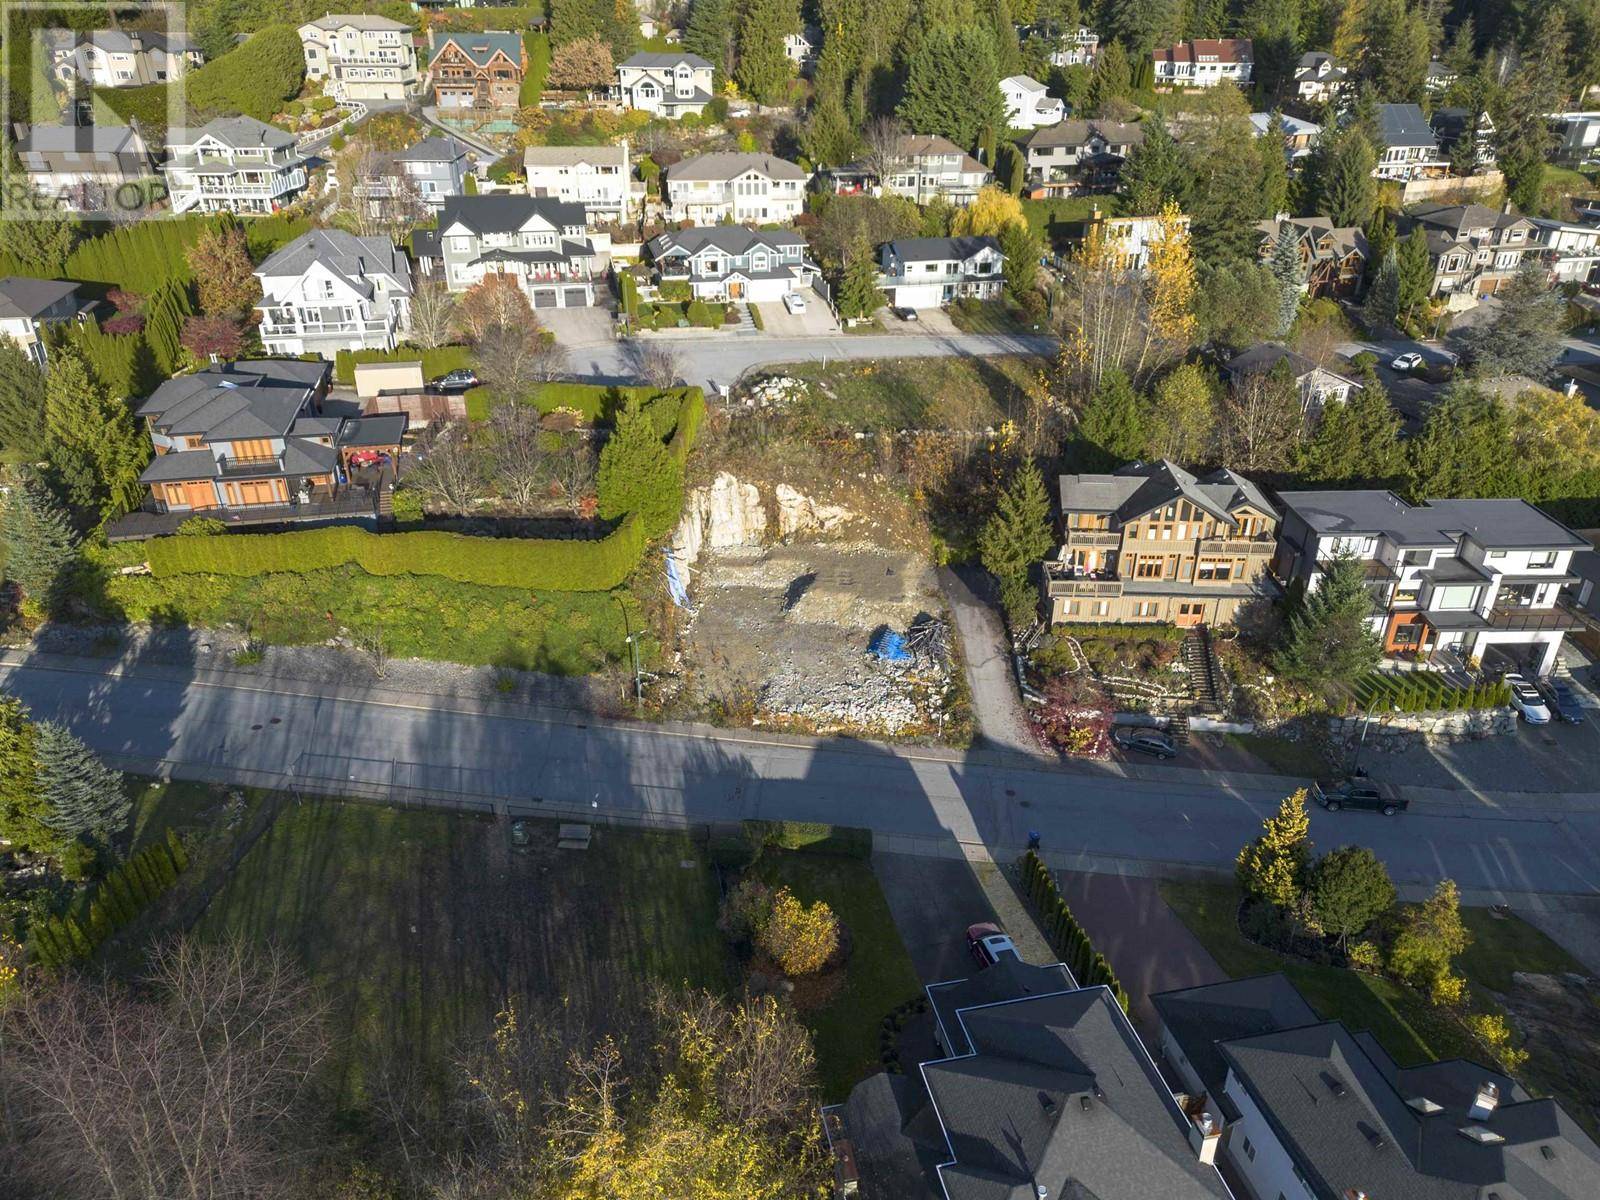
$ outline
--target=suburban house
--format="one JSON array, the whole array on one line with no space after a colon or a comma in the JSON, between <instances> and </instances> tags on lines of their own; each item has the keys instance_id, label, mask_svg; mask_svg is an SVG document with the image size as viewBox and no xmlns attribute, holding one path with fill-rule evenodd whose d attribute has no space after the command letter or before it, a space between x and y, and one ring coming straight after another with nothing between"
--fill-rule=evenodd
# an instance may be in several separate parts
<instances>
[{"instance_id":1,"label":"suburban house","mask_svg":"<svg viewBox=\"0 0 1600 1200\"><path fill-rule=\"evenodd\" d=\"M1269 567L1279 515L1256 485L1225 468L1200 478L1166 460L1127 464L1111 474L1061 475L1062 545L1045 566L1045 590L1050 622L1168 622L1182 626L1227 624L1243 603L1269 593Z\"/></svg>"},{"instance_id":2,"label":"suburban house","mask_svg":"<svg viewBox=\"0 0 1600 1200\"><path fill-rule=\"evenodd\" d=\"M1286 114L1265 112L1250 113L1250 120L1256 137L1265 137L1269 132L1275 114L1283 126L1282 135L1287 159L1293 165L1308 157L1311 153L1313 143L1322 130L1321 125Z\"/></svg>"},{"instance_id":3,"label":"suburban house","mask_svg":"<svg viewBox=\"0 0 1600 1200\"><path fill-rule=\"evenodd\" d=\"M1326 217L1290 218L1281 215L1278 219L1258 222L1256 228L1262 236L1260 254L1264 260L1271 255L1278 238L1288 236L1296 239L1306 277L1306 292L1311 297L1352 298L1360 289L1369 256L1369 248L1364 231L1358 227L1337 227Z\"/></svg>"},{"instance_id":4,"label":"suburban house","mask_svg":"<svg viewBox=\"0 0 1600 1200\"><path fill-rule=\"evenodd\" d=\"M444 109L504 110L518 107L521 86L527 67L526 51L520 34L503 31L446 33L435 32L430 35L429 75L437 107Z\"/></svg>"},{"instance_id":5,"label":"suburban house","mask_svg":"<svg viewBox=\"0 0 1600 1200\"><path fill-rule=\"evenodd\" d=\"M528 195L538 198L552 198L566 203L581 204L590 223L623 222L629 220L631 189L629 146L625 139L614 145L561 147L553 146L529 146L524 151L524 171Z\"/></svg>"},{"instance_id":6,"label":"suburban house","mask_svg":"<svg viewBox=\"0 0 1600 1200\"><path fill-rule=\"evenodd\" d=\"M815 64L820 53L822 38L821 31L813 26L808 26L799 31L785 34L783 40L785 55L802 72Z\"/></svg>"},{"instance_id":7,"label":"suburban house","mask_svg":"<svg viewBox=\"0 0 1600 1200\"><path fill-rule=\"evenodd\" d=\"M1119 187L1121 169L1132 149L1142 143L1145 130L1137 123L1073 119L1035 130L1018 142L1026 158L1026 187L1030 199L1113 192Z\"/></svg>"},{"instance_id":8,"label":"suburban house","mask_svg":"<svg viewBox=\"0 0 1600 1200\"><path fill-rule=\"evenodd\" d=\"M1218 1133L1182 1109L1128 1018L1106 987L1079 988L1065 965L1033 966L1008 957L968 979L927 985L932 1039L940 1056L898 1075L880 1071L856 1086L845 1103L821 1110L834 1171L835 1196L891 1196L898 1200L1232 1200L1233 1194L1215 1168Z\"/></svg>"},{"instance_id":9,"label":"suburban house","mask_svg":"<svg viewBox=\"0 0 1600 1200\"><path fill-rule=\"evenodd\" d=\"M1525 252L1533 249L1537 228L1530 219L1512 213L1474 204L1458 205L1428 204L1414 208L1403 224L1407 232L1418 227L1423 228L1435 270L1431 294L1450 301L1453 307L1470 307L1481 297L1494 294L1514 276Z\"/></svg>"},{"instance_id":10,"label":"suburban house","mask_svg":"<svg viewBox=\"0 0 1600 1200\"><path fill-rule=\"evenodd\" d=\"M646 248L661 282L686 281L694 297L712 301L768 302L781 300L787 294L808 289L821 271L807 256L806 239L788 230L760 231L725 225L670 231L651 240Z\"/></svg>"},{"instance_id":11,"label":"suburban house","mask_svg":"<svg viewBox=\"0 0 1600 1200\"><path fill-rule=\"evenodd\" d=\"M1225 372L1231 385L1236 388L1243 385L1252 378L1270 374L1286 363L1298 393L1303 413L1314 416L1329 404L1344 404L1349 398L1351 393L1363 387L1357 381L1324 367L1279 343L1262 343L1241 352L1227 362Z\"/></svg>"},{"instance_id":12,"label":"suburban house","mask_svg":"<svg viewBox=\"0 0 1600 1200\"><path fill-rule=\"evenodd\" d=\"M999 84L1009 126L1016 129L1035 129L1059 123L1065 117L1065 107L1062 100L1048 95L1046 86L1026 75L1013 75L1002 79Z\"/></svg>"},{"instance_id":13,"label":"suburban house","mask_svg":"<svg viewBox=\"0 0 1600 1200\"><path fill-rule=\"evenodd\" d=\"M1431 60L1427 65L1424 82L1426 90L1432 93L1443 92L1455 84L1459 77L1456 71L1438 60Z\"/></svg>"},{"instance_id":14,"label":"suburban house","mask_svg":"<svg viewBox=\"0 0 1600 1200\"><path fill-rule=\"evenodd\" d=\"M1314 585L1336 553L1351 553L1360 561L1375 602L1371 625L1388 654L1437 657L1446 667L1481 659L1491 649L1542 676L1552 669L1565 632L1582 624L1558 597L1570 579L1571 558L1590 544L1563 525L1521 499L1432 500L1413 507L1386 490L1281 492L1284 514L1272 568L1279 580Z\"/></svg>"},{"instance_id":15,"label":"suburban house","mask_svg":"<svg viewBox=\"0 0 1600 1200\"><path fill-rule=\"evenodd\" d=\"M473 171L473 152L463 143L448 135L435 135L420 141L407 149L378 157L373 169L356 182L360 193L373 202L375 216L385 200L396 198L408 199L436 214L448 197L465 194L465 180Z\"/></svg>"},{"instance_id":16,"label":"suburban house","mask_svg":"<svg viewBox=\"0 0 1600 1200\"><path fill-rule=\"evenodd\" d=\"M1373 172L1374 178L1403 182L1427 178L1443 178L1449 174L1449 162L1441 155L1434 132L1419 106L1415 104L1378 104L1377 109L1378 133L1378 162Z\"/></svg>"},{"instance_id":17,"label":"suburban house","mask_svg":"<svg viewBox=\"0 0 1600 1200\"><path fill-rule=\"evenodd\" d=\"M1064 240L1073 248L1094 239L1117 269L1134 272L1143 272L1148 264L1152 246L1161 238L1162 218L1158 216L1108 217L1096 206L1084 221L1069 224ZM1190 218L1186 215L1178 215L1173 228L1188 230Z\"/></svg>"},{"instance_id":18,"label":"suburban house","mask_svg":"<svg viewBox=\"0 0 1600 1200\"><path fill-rule=\"evenodd\" d=\"M1339 1021L1321 1021L1285 975L1271 974L1152 995L1159 1018L1162 1055L1184 1082L1179 1105L1212 1114L1219 1124L1226 1163L1256 1196L1319 1200L1403 1198L1419 1200L1512 1200L1516 1196L1568 1200L1600 1194L1600 1148L1553 1099L1534 1099L1510 1077L1462 1058L1401 1068L1368 1032L1352 1033Z\"/></svg>"},{"instance_id":19,"label":"suburban house","mask_svg":"<svg viewBox=\"0 0 1600 1200\"><path fill-rule=\"evenodd\" d=\"M438 231L444 277L448 291L463 292L490 274L507 274L516 277L534 308L593 306L595 297L594 281L605 277L609 257L586 235L586 218L583 206L545 198L501 194L448 198L440 216Z\"/></svg>"},{"instance_id":20,"label":"suburban house","mask_svg":"<svg viewBox=\"0 0 1600 1200\"><path fill-rule=\"evenodd\" d=\"M294 136L247 116L217 118L199 130L171 130L168 136L169 157L162 165L174 211L229 212L237 214L270 213L291 202L306 188L305 160L298 154Z\"/></svg>"},{"instance_id":21,"label":"suburban house","mask_svg":"<svg viewBox=\"0 0 1600 1200\"><path fill-rule=\"evenodd\" d=\"M1300 56L1292 77L1295 97L1308 106L1320 105L1335 101L1348 79L1348 71L1340 66L1331 53L1313 50Z\"/></svg>"},{"instance_id":22,"label":"suburban house","mask_svg":"<svg viewBox=\"0 0 1600 1200\"><path fill-rule=\"evenodd\" d=\"M1532 245L1528 254L1540 260L1546 267L1553 282L1575 282L1582 284L1600 282L1600 228L1540 218L1529 218L1533 226Z\"/></svg>"},{"instance_id":23,"label":"suburban house","mask_svg":"<svg viewBox=\"0 0 1600 1200\"><path fill-rule=\"evenodd\" d=\"M1044 30L1042 36L1055 41L1055 48L1051 50L1047 60L1052 66L1065 67L1076 65L1093 66L1099 47L1099 36L1095 31L1083 26L1056 34L1051 26L1034 26L1035 31Z\"/></svg>"},{"instance_id":24,"label":"suburban house","mask_svg":"<svg viewBox=\"0 0 1600 1200\"><path fill-rule=\"evenodd\" d=\"M403 412L362 417L354 406L327 399L331 363L290 360L234 362L166 380L139 408L156 454L140 478L151 490L145 511L121 519L143 533L171 532L176 524L151 521L150 512L179 518L198 514L238 523L286 522L378 514L392 480L409 419Z\"/></svg>"},{"instance_id":25,"label":"suburban house","mask_svg":"<svg viewBox=\"0 0 1600 1200\"><path fill-rule=\"evenodd\" d=\"M47 326L85 318L89 307L79 295L77 283L17 276L0 277L0 336L12 340L40 367L46 364L48 352L44 334Z\"/></svg>"},{"instance_id":26,"label":"suburban house","mask_svg":"<svg viewBox=\"0 0 1600 1200\"><path fill-rule=\"evenodd\" d=\"M1570 111L1557 114L1552 121L1560 142L1554 153L1556 160L1564 164L1581 167L1600 161L1600 111Z\"/></svg>"},{"instance_id":27,"label":"suburban house","mask_svg":"<svg viewBox=\"0 0 1600 1200\"><path fill-rule=\"evenodd\" d=\"M24 174L36 192L72 211L96 211L112 207L124 185L143 183L157 177L156 161L137 125L72 126L18 123L13 129L17 157Z\"/></svg>"},{"instance_id":28,"label":"suburban house","mask_svg":"<svg viewBox=\"0 0 1600 1200\"><path fill-rule=\"evenodd\" d=\"M833 188L837 193L850 194L865 192L894 194L924 205L939 197L959 207L971 203L983 186L992 181L992 172L943 136L910 134L901 137L896 147L888 179L879 179L873 166L860 162L833 169L829 173Z\"/></svg>"},{"instance_id":29,"label":"suburban house","mask_svg":"<svg viewBox=\"0 0 1600 1200\"><path fill-rule=\"evenodd\" d=\"M1156 48L1153 52L1155 86L1184 89L1212 87L1224 82L1242 85L1250 81L1253 63L1253 45L1250 39L1225 38L1221 39L1195 39L1177 43L1167 48Z\"/></svg>"},{"instance_id":30,"label":"suburban house","mask_svg":"<svg viewBox=\"0 0 1600 1200\"><path fill-rule=\"evenodd\" d=\"M1004 285L1003 267L1004 257L994 236L968 236L960 237L902 239L885 243L880 252L881 277L878 284L894 307L912 309L935 308L963 298L985 300L998 298Z\"/></svg>"},{"instance_id":31,"label":"suburban house","mask_svg":"<svg viewBox=\"0 0 1600 1200\"><path fill-rule=\"evenodd\" d=\"M263 294L256 307L261 314L260 337L269 355L294 356L315 353L331 359L338 350L393 349L409 325L409 307L413 289L410 266L405 253L383 237L359 237L341 229L312 230L273 253L255 269Z\"/></svg>"},{"instance_id":32,"label":"suburban house","mask_svg":"<svg viewBox=\"0 0 1600 1200\"><path fill-rule=\"evenodd\" d=\"M183 31L101 29L89 32L49 31L46 36L54 75L64 83L78 82L92 87L113 88L138 86L181 79L190 68L204 64L204 54Z\"/></svg>"},{"instance_id":33,"label":"suburban house","mask_svg":"<svg viewBox=\"0 0 1600 1200\"><path fill-rule=\"evenodd\" d=\"M401 100L411 93L419 79L411 25L377 15L330 14L298 27L309 81L325 81L327 94L341 101Z\"/></svg>"},{"instance_id":34,"label":"suburban house","mask_svg":"<svg viewBox=\"0 0 1600 1200\"><path fill-rule=\"evenodd\" d=\"M1497 160L1494 146L1495 124L1488 113L1460 107L1447 107L1434 110L1429 119L1431 128L1436 136L1441 154L1448 159L1453 157L1458 142L1464 137L1472 136L1474 145L1474 164L1477 169L1494 168Z\"/></svg>"},{"instance_id":35,"label":"suburban house","mask_svg":"<svg viewBox=\"0 0 1600 1200\"><path fill-rule=\"evenodd\" d=\"M792 162L764 153L716 152L685 159L663 171L663 196L669 220L708 225L726 221L741 223L789 223L803 211L808 172Z\"/></svg>"},{"instance_id":36,"label":"suburban house","mask_svg":"<svg viewBox=\"0 0 1600 1200\"><path fill-rule=\"evenodd\" d=\"M630 108L674 119L687 115L701 115L714 96L714 65L699 56L684 51L636 53L617 65L616 97Z\"/></svg>"}]
</instances>

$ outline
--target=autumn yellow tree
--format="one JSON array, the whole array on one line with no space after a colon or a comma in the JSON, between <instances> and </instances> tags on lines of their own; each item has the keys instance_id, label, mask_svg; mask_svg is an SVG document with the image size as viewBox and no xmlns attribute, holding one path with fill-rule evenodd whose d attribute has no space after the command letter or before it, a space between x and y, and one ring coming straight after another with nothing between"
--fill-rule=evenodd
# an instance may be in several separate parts
<instances>
[{"instance_id":1,"label":"autumn yellow tree","mask_svg":"<svg viewBox=\"0 0 1600 1200\"><path fill-rule=\"evenodd\" d=\"M1237 861L1236 872L1241 887L1247 895L1261 898L1286 911L1295 909L1304 890L1306 873L1311 857L1311 844L1309 840L1309 817L1306 807L1307 790L1299 789L1283 800L1277 813L1263 821L1263 833L1242 850Z\"/></svg>"},{"instance_id":2,"label":"autumn yellow tree","mask_svg":"<svg viewBox=\"0 0 1600 1200\"><path fill-rule=\"evenodd\" d=\"M971 204L956 211L952 220L952 233L957 236L997 236L1009 225L1027 225L1020 200L1004 189L996 186L987 186L981 189Z\"/></svg>"},{"instance_id":3,"label":"autumn yellow tree","mask_svg":"<svg viewBox=\"0 0 1600 1200\"><path fill-rule=\"evenodd\" d=\"M1181 213L1175 201L1168 199L1157 218L1157 232L1150 244L1146 274L1150 323L1155 336L1177 348L1187 348L1193 341L1198 326L1193 307L1197 288L1196 269L1189 238L1188 219Z\"/></svg>"},{"instance_id":4,"label":"autumn yellow tree","mask_svg":"<svg viewBox=\"0 0 1600 1200\"><path fill-rule=\"evenodd\" d=\"M840 933L838 920L826 902L818 901L807 907L786 887L774 894L770 911L756 934L756 943L788 975L806 975L821 970L838 948Z\"/></svg>"}]
</instances>

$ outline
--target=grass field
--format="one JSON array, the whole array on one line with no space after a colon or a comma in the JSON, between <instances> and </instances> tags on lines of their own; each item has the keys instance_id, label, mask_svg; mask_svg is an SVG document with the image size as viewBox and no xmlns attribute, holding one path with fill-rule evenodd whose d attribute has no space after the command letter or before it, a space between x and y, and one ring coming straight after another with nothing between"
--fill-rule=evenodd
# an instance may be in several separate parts
<instances>
[{"instance_id":1,"label":"grass field","mask_svg":"<svg viewBox=\"0 0 1600 1200\"><path fill-rule=\"evenodd\" d=\"M509 998L525 1012L547 1005L603 1027L607 1013L637 1001L652 980L723 990L731 983L731 957L714 928L719 890L699 846L684 835L597 829L588 852L556 851L554 822L533 822L532 844L525 853L511 850L505 824L483 817L313 801L286 807L209 906L198 927L203 935L275 939L293 949L330 998L339 1051L330 1082L347 1102L360 1103L368 1070L389 1059L412 1065L438 1085L458 1048L482 1037Z\"/></svg>"},{"instance_id":2,"label":"grass field","mask_svg":"<svg viewBox=\"0 0 1600 1200\"><path fill-rule=\"evenodd\" d=\"M842 988L825 1004L803 1017L815 1038L824 1102L844 1101L854 1083L879 1068L878 1036L881 1019L896 1006L920 993L920 981L894 925L890 910L868 862L853 858L767 849L759 861L754 872L772 886L787 885L802 902L826 901L850 931L853 947Z\"/></svg>"},{"instance_id":3,"label":"grass field","mask_svg":"<svg viewBox=\"0 0 1600 1200\"><path fill-rule=\"evenodd\" d=\"M1459 960L1461 971L1473 985L1501 994L1511 991L1513 985L1512 974L1517 971L1544 974L1590 974L1585 967L1538 929L1515 917L1498 918L1487 908L1464 908L1462 912L1464 922L1473 940Z\"/></svg>"},{"instance_id":4,"label":"grass field","mask_svg":"<svg viewBox=\"0 0 1600 1200\"><path fill-rule=\"evenodd\" d=\"M815 387L808 407L825 425L854 429L981 429L998 425L1010 415L1022 395L1022 389L1041 364L1035 359L1024 357L982 358L952 358L899 359L792 364L771 368L771 372L829 386L831 397Z\"/></svg>"}]
</instances>

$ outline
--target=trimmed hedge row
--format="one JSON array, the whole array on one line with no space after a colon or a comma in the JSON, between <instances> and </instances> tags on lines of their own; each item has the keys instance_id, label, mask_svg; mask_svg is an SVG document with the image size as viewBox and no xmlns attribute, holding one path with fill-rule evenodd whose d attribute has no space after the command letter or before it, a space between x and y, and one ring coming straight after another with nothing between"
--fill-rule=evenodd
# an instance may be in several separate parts
<instances>
[{"instance_id":1,"label":"trimmed hedge row","mask_svg":"<svg viewBox=\"0 0 1600 1200\"><path fill-rule=\"evenodd\" d=\"M150 844L108 874L98 887L83 921L70 915L49 918L31 929L34 958L46 967L55 968L89 957L97 946L134 919L169 888L188 865L188 855L176 831L168 829L165 843Z\"/></svg>"},{"instance_id":2,"label":"trimmed hedge row","mask_svg":"<svg viewBox=\"0 0 1600 1200\"><path fill-rule=\"evenodd\" d=\"M1472 685L1465 688L1451 685L1430 672L1375 672L1357 681L1355 688L1358 703L1364 708L1380 707L1408 713L1423 712L1473 710L1507 706L1510 702L1510 687L1502 681Z\"/></svg>"},{"instance_id":3,"label":"trimmed hedge row","mask_svg":"<svg viewBox=\"0 0 1600 1200\"><path fill-rule=\"evenodd\" d=\"M421 361L425 380L432 380L453 370L471 366L472 349L466 346L443 346L427 350L410 346L402 346L392 351L369 349L355 351L338 350L335 357L334 375L337 382L346 385L354 384L355 367L360 364Z\"/></svg>"},{"instance_id":4,"label":"trimmed hedge row","mask_svg":"<svg viewBox=\"0 0 1600 1200\"><path fill-rule=\"evenodd\" d=\"M637 517L629 516L610 534L598 540L489 538L434 531L376 534L348 526L270 534L238 533L220 537L164 537L147 542L147 557L152 573L158 577L203 573L246 577L279 573L300 573L352 564L373 575L437 575L467 584L555 591L606 591L622 583L643 554L644 538Z\"/></svg>"},{"instance_id":5,"label":"trimmed hedge row","mask_svg":"<svg viewBox=\"0 0 1600 1200\"><path fill-rule=\"evenodd\" d=\"M1072 913L1058 889L1053 876L1035 851L1029 849L1022 860L1022 876L1024 888L1052 948L1068 966L1081 987L1107 986L1125 1012L1129 1005L1128 996L1104 956L1095 950L1086 932Z\"/></svg>"}]
</instances>

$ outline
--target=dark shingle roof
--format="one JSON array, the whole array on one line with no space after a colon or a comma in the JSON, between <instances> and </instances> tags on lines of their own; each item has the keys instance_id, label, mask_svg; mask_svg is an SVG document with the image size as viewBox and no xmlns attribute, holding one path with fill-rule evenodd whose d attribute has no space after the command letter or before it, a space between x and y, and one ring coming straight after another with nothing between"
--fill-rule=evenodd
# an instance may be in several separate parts
<instances>
[{"instance_id":1,"label":"dark shingle roof","mask_svg":"<svg viewBox=\"0 0 1600 1200\"><path fill-rule=\"evenodd\" d=\"M672 231L653 238L648 244L651 255L658 258L664 254L680 252L692 255L709 246L731 255L741 255L758 246L776 247L804 245L805 241L801 235L789 230L752 230L739 226L711 226Z\"/></svg>"},{"instance_id":2,"label":"dark shingle roof","mask_svg":"<svg viewBox=\"0 0 1600 1200\"><path fill-rule=\"evenodd\" d=\"M258 277L284 277L298 279L315 264L322 264L362 295L371 297L375 289L367 276L377 274L388 275L394 281L394 290L403 294L410 293L410 267L403 253L385 237L361 237L340 229L314 229L274 252L255 269ZM275 298L268 296L264 302L272 303Z\"/></svg>"},{"instance_id":3,"label":"dark shingle roof","mask_svg":"<svg viewBox=\"0 0 1600 1200\"><path fill-rule=\"evenodd\" d=\"M1391 148L1410 147L1436 147L1435 135L1420 107L1415 104L1381 104L1376 107L1380 145Z\"/></svg>"},{"instance_id":4,"label":"dark shingle roof","mask_svg":"<svg viewBox=\"0 0 1600 1200\"><path fill-rule=\"evenodd\" d=\"M63 299L75 294L79 285L68 281L48 280L18 276L0 277L0 318L13 319L31 319L44 312Z\"/></svg>"},{"instance_id":5,"label":"dark shingle roof","mask_svg":"<svg viewBox=\"0 0 1600 1200\"><path fill-rule=\"evenodd\" d=\"M1210 1094L1219 1095L1228 1068L1216 1043L1315 1023L1319 1017L1281 972L1155 994L1149 997L1164 1025Z\"/></svg>"},{"instance_id":6,"label":"dark shingle roof","mask_svg":"<svg viewBox=\"0 0 1600 1200\"><path fill-rule=\"evenodd\" d=\"M505 194L499 195L453 196L445 199L438 227L442 232L458 222L478 233L512 232L521 229L530 218L539 216L556 228L585 225L585 210L583 204L564 202L548 198Z\"/></svg>"},{"instance_id":7,"label":"dark shingle roof","mask_svg":"<svg viewBox=\"0 0 1600 1200\"><path fill-rule=\"evenodd\" d=\"M911 238L895 240L887 244L890 253L901 260L908 262L950 260L964 260L986 248L999 251L998 239L988 236L966 236L961 237Z\"/></svg>"},{"instance_id":8,"label":"dark shingle roof","mask_svg":"<svg viewBox=\"0 0 1600 1200\"><path fill-rule=\"evenodd\" d=\"M261 362L234 364L235 369L214 368L165 380L138 409L138 415L152 418L156 429L176 435L194 435L212 439L280 437L286 434L329 368L326 363L298 363L269 359Z\"/></svg>"},{"instance_id":9,"label":"dark shingle roof","mask_svg":"<svg viewBox=\"0 0 1600 1200\"><path fill-rule=\"evenodd\" d=\"M668 69L673 68L682 63L696 69L713 69L713 64L698 56L687 52L639 52L624 60L619 66L651 70Z\"/></svg>"},{"instance_id":10,"label":"dark shingle roof","mask_svg":"<svg viewBox=\"0 0 1600 1200\"><path fill-rule=\"evenodd\" d=\"M1412 507L1389 491L1370 489L1343 491L1284 491L1278 495L1286 511L1294 513L1319 535L1383 535L1403 546L1445 546L1454 544L1464 533L1488 548L1557 549L1586 549L1588 542L1524 500L1504 498L1431 500Z\"/></svg>"},{"instance_id":11,"label":"dark shingle roof","mask_svg":"<svg viewBox=\"0 0 1600 1200\"><path fill-rule=\"evenodd\" d=\"M1137 146L1144 141L1144 127L1137 123L1125 123L1102 120L1068 120L1035 130L1020 141L1025 150L1040 147L1079 146L1085 144L1095 135L1110 144Z\"/></svg>"},{"instance_id":12,"label":"dark shingle roof","mask_svg":"<svg viewBox=\"0 0 1600 1200\"><path fill-rule=\"evenodd\" d=\"M451 162L471 154L469 148L455 138L444 135L428 137L394 155L395 161L436 162Z\"/></svg>"},{"instance_id":13,"label":"dark shingle roof","mask_svg":"<svg viewBox=\"0 0 1600 1200\"><path fill-rule=\"evenodd\" d=\"M169 132L168 146L191 146L203 137L212 137L236 149L253 148L263 146L271 148L285 148L295 145L294 135L248 116L240 115L215 119L198 129L176 129Z\"/></svg>"},{"instance_id":14,"label":"dark shingle roof","mask_svg":"<svg viewBox=\"0 0 1600 1200\"><path fill-rule=\"evenodd\" d=\"M1112 513L1124 522L1183 497L1218 519L1232 524L1231 510L1244 503L1263 513L1276 516L1277 511L1254 484L1226 469L1217 471L1201 479L1166 459L1151 463L1129 463L1111 474L1062 475L1059 484L1062 510Z\"/></svg>"}]
</instances>

